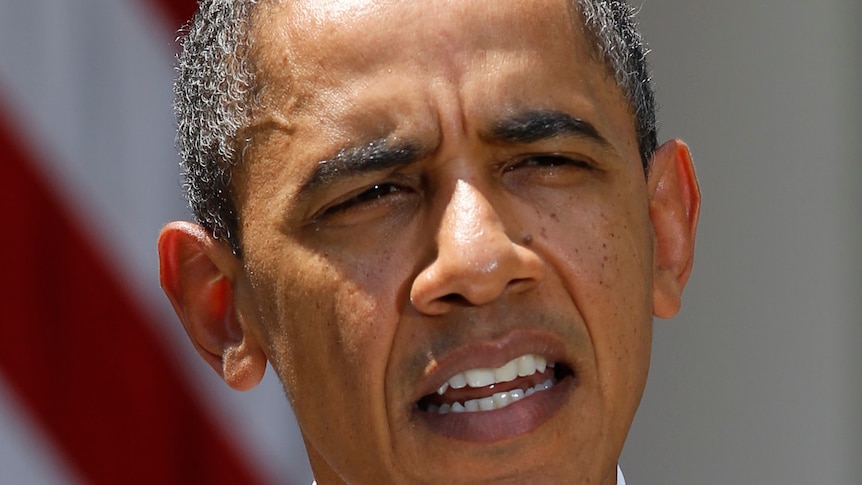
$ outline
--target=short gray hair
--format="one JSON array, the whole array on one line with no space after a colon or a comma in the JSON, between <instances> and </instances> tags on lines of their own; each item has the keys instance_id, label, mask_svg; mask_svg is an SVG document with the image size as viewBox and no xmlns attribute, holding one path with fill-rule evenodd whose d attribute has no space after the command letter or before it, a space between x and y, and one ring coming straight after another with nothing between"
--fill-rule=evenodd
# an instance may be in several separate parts
<instances>
[{"instance_id":1,"label":"short gray hair","mask_svg":"<svg viewBox=\"0 0 862 485\"><path fill-rule=\"evenodd\" d=\"M231 193L231 168L241 161L244 141L238 139L241 130L249 125L256 97L256 85L249 54L251 48L250 25L258 0L200 0L198 12L187 26L180 41L182 49L178 57L178 74L174 87L175 99L174 108L178 124L177 139L187 200L196 220L216 238L226 240L236 254L240 252L237 213ZM657 145L654 92L646 60L647 53L634 18L634 9L622 0L570 0L581 16L592 54L607 67L607 72L618 84L633 114L640 155L645 172Z\"/></svg>"}]
</instances>

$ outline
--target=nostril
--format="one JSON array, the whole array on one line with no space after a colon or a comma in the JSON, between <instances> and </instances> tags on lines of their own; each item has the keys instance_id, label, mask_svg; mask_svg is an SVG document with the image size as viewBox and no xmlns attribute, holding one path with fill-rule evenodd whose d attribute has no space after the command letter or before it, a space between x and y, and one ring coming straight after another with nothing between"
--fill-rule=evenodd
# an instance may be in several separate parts
<instances>
[{"instance_id":1,"label":"nostril","mask_svg":"<svg viewBox=\"0 0 862 485\"><path fill-rule=\"evenodd\" d=\"M456 293L449 293L440 298L441 301L451 304L455 305L459 305L466 306L471 304L463 295Z\"/></svg>"},{"instance_id":2,"label":"nostril","mask_svg":"<svg viewBox=\"0 0 862 485\"><path fill-rule=\"evenodd\" d=\"M536 280L533 278L518 278L510 281L508 285L513 288L517 288L521 287L525 285L530 285Z\"/></svg>"}]
</instances>

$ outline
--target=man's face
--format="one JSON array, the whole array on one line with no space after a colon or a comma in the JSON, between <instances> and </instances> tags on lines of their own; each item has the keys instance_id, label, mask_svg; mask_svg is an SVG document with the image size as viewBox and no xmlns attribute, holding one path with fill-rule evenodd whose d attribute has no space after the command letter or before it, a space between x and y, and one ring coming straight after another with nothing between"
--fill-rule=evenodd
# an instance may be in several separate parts
<instances>
[{"instance_id":1,"label":"man's face","mask_svg":"<svg viewBox=\"0 0 862 485\"><path fill-rule=\"evenodd\" d=\"M379 2L310 0L261 6L253 29L264 109L257 113L245 164L235 176L245 274L235 285L239 306L256 321L255 332L285 386L302 429L316 477L325 480L336 475L348 483L460 482L612 483L616 462L647 377L653 305L653 237L646 186L631 116L615 84L592 58L565 0L522 2L451 1Z\"/></svg>"}]
</instances>

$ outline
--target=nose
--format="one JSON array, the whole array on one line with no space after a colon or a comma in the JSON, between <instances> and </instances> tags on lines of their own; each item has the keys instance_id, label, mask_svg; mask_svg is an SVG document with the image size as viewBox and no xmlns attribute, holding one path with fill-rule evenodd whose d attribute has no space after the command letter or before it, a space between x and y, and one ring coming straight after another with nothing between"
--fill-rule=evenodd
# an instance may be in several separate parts
<instances>
[{"instance_id":1,"label":"nose","mask_svg":"<svg viewBox=\"0 0 862 485\"><path fill-rule=\"evenodd\" d=\"M521 245L511 239L503 221L489 200L475 187L463 180L457 180L450 199L446 203L435 237L436 258L416 276L411 288L410 296L412 305L422 313L430 315L446 314L453 306L473 305L478 306L492 302L505 293L525 291L538 283L542 273L543 263L539 255L529 248L528 243ZM525 239L529 242L532 237L524 235Z\"/></svg>"}]
</instances>

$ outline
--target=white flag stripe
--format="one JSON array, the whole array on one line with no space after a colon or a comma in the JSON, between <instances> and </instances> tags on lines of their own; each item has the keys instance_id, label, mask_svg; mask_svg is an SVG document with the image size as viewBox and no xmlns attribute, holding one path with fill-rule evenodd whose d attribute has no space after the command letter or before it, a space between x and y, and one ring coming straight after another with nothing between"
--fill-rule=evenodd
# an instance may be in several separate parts
<instances>
[{"instance_id":1,"label":"white flag stripe","mask_svg":"<svg viewBox=\"0 0 862 485\"><path fill-rule=\"evenodd\" d=\"M158 286L155 241L159 228L168 220L188 217L180 195L174 145L174 122L171 114L174 36L143 0L37 0L14 2L0 2L0 95L17 120L31 152L35 155L60 195L93 238L146 308L159 317L154 319L191 376L197 391L207 395L201 400L212 405L227 429L269 477L278 483L288 478L301 484L309 477L302 447L296 435L293 419L277 380L269 378L261 389L243 395L229 390L192 350ZM16 459L10 466L28 468L26 461Z\"/></svg>"},{"instance_id":2,"label":"white flag stripe","mask_svg":"<svg viewBox=\"0 0 862 485\"><path fill-rule=\"evenodd\" d=\"M155 35L154 22L126 1L75 0L41 0L0 5L0 85L5 89L4 98L21 121L32 152L36 154L69 205L100 238L106 238L105 250L124 271L138 276L130 282L147 300L162 302L157 288L157 270L152 256L156 231L168 216L185 214L178 191L168 192L177 187L171 111L171 44ZM160 189L159 197L148 195Z\"/></svg>"}]
</instances>

